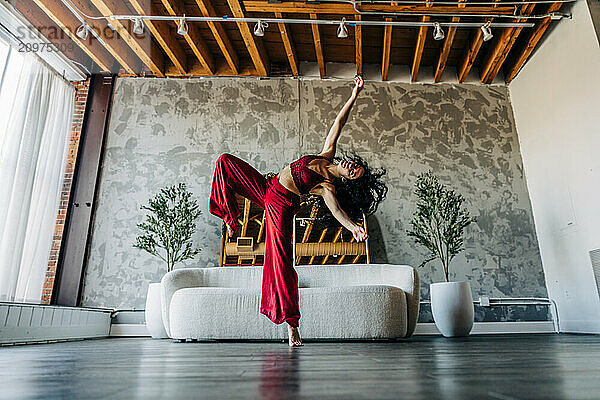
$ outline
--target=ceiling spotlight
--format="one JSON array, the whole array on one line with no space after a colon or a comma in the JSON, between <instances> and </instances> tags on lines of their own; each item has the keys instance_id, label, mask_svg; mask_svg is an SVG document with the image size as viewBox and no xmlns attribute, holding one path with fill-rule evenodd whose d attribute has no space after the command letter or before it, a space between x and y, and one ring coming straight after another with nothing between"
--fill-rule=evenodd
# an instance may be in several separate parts
<instances>
[{"instance_id":1,"label":"ceiling spotlight","mask_svg":"<svg viewBox=\"0 0 600 400\"><path fill-rule=\"evenodd\" d=\"M338 28L337 31L337 37L340 38L346 38L348 37L348 33L345 23L346 25L346 21L345 16L340 23Z\"/></svg>"},{"instance_id":2,"label":"ceiling spotlight","mask_svg":"<svg viewBox=\"0 0 600 400\"><path fill-rule=\"evenodd\" d=\"M89 31L89 26L85 22L77 29L76 34L79 38L85 41L87 39Z\"/></svg>"},{"instance_id":3,"label":"ceiling spotlight","mask_svg":"<svg viewBox=\"0 0 600 400\"><path fill-rule=\"evenodd\" d=\"M263 21L259 20L256 24L254 28L254 35L259 37L263 37L264 35L264 31L267 27L268 29L268 23Z\"/></svg>"},{"instance_id":4,"label":"ceiling spotlight","mask_svg":"<svg viewBox=\"0 0 600 400\"><path fill-rule=\"evenodd\" d=\"M188 33L188 26L185 18L185 14L184 13L183 18L180 19L178 23L178 28L177 33L183 36L187 35Z\"/></svg>"},{"instance_id":5,"label":"ceiling spotlight","mask_svg":"<svg viewBox=\"0 0 600 400\"><path fill-rule=\"evenodd\" d=\"M433 36L434 40L438 40L436 41L442 40L445 38L445 34L440 25L438 22L435 22L434 25L434 34Z\"/></svg>"},{"instance_id":6,"label":"ceiling spotlight","mask_svg":"<svg viewBox=\"0 0 600 400\"><path fill-rule=\"evenodd\" d=\"M135 18L134 20L133 18L134 25L133 29L133 33L137 34L138 35L142 35L144 32L144 26L143 22L141 18Z\"/></svg>"},{"instance_id":7,"label":"ceiling spotlight","mask_svg":"<svg viewBox=\"0 0 600 400\"><path fill-rule=\"evenodd\" d=\"M491 31L490 24L491 26L491 21L487 21L484 25L480 26L482 27L480 28L483 34L483 41L488 41L493 38L493 35Z\"/></svg>"}]
</instances>

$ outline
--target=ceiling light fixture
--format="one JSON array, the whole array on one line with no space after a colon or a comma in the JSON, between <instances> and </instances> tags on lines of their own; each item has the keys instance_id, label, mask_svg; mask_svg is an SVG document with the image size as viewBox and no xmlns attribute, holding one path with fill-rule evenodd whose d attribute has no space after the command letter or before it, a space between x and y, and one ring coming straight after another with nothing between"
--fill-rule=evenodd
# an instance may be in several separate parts
<instances>
[{"instance_id":1,"label":"ceiling light fixture","mask_svg":"<svg viewBox=\"0 0 600 400\"><path fill-rule=\"evenodd\" d=\"M184 36L188 34L188 26L186 21L185 14L184 14L182 18L179 20L178 24L178 28L177 33L180 35Z\"/></svg>"},{"instance_id":2,"label":"ceiling light fixture","mask_svg":"<svg viewBox=\"0 0 600 400\"><path fill-rule=\"evenodd\" d=\"M484 25L480 26L482 27L480 28L483 34L483 41L488 41L492 39L493 37L490 26L491 25L491 21L487 21Z\"/></svg>"},{"instance_id":3,"label":"ceiling light fixture","mask_svg":"<svg viewBox=\"0 0 600 400\"><path fill-rule=\"evenodd\" d=\"M338 28L337 31L337 37L340 38L347 38L348 36L348 31L346 27L346 21L345 16L340 23Z\"/></svg>"},{"instance_id":4,"label":"ceiling light fixture","mask_svg":"<svg viewBox=\"0 0 600 400\"><path fill-rule=\"evenodd\" d=\"M263 37L264 35L264 31L267 27L268 29L268 23L261 20L260 21L259 19L254 28L254 35L258 37Z\"/></svg>"},{"instance_id":5,"label":"ceiling light fixture","mask_svg":"<svg viewBox=\"0 0 600 400\"><path fill-rule=\"evenodd\" d=\"M434 25L434 34L433 36L434 40L438 40L436 41L442 40L445 38L445 34L443 30L438 22L435 22Z\"/></svg>"},{"instance_id":6,"label":"ceiling light fixture","mask_svg":"<svg viewBox=\"0 0 600 400\"><path fill-rule=\"evenodd\" d=\"M144 26L143 22L141 18L135 18L134 20L133 18L134 25L133 29L133 33L137 34L138 35L142 35L144 32Z\"/></svg>"},{"instance_id":7,"label":"ceiling light fixture","mask_svg":"<svg viewBox=\"0 0 600 400\"><path fill-rule=\"evenodd\" d=\"M87 41L89 30L89 26L85 22L77 29L76 34L79 38L85 41L86 39Z\"/></svg>"}]
</instances>

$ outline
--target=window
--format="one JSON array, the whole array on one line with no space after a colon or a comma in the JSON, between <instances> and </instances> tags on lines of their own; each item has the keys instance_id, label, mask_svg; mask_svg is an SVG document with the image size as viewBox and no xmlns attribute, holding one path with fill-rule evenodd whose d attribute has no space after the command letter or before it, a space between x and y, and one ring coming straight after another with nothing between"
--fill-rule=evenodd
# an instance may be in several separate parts
<instances>
[{"instance_id":1,"label":"window","mask_svg":"<svg viewBox=\"0 0 600 400\"><path fill-rule=\"evenodd\" d=\"M58 206L66 155L67 140L71 126L73 111L74 87L32 54L22 54L4 42L0 42L0 170L0 249L0 301L13 301L36 302L40 301Z\"/></svg>"},{"instance_id":2,"label":"window","mask_svg":"<svg viewBox=\"0 0 600 400\"><path fill-rule=\"evenodd\" d=\"M5 68L9 50L10 48L1 38L0 40L0 85L1 85L3 74L4 76L4 68Z\"/></svg>"},{"instance_id":3,"label":"window","mask_svg":"<svg viewBox=\"0 0 600 400\"><path fill-rule=\"evenodd\" d=\"M17 51L15 51L7 44L0 40L0 66L2 69L2 77L0 80L0 110L2 110L8 114L13 106L13 101L16 94L18 78L23 68L23 55ZM5 139L3 134L6 130L6 126L8 122L8 118L0 118L0 148L3 144Z\"/></svg>"}]
</instances>

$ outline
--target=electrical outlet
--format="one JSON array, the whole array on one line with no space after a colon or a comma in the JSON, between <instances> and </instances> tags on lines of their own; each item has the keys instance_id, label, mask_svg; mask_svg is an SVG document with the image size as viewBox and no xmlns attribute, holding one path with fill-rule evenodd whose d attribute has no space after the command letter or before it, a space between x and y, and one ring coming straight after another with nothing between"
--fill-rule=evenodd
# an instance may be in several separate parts
<instances>
[{"instance_id":1,"label":"electrical outlet","mask_svg":"<svg viewBox=\"0 0 600 400\"><path fill-rule=\"evenodd\" d=\"M489 307L490 305L490 298L487 296L480 296L479 301L481 306L484 307Z\"/></svg>"}]
</instances>

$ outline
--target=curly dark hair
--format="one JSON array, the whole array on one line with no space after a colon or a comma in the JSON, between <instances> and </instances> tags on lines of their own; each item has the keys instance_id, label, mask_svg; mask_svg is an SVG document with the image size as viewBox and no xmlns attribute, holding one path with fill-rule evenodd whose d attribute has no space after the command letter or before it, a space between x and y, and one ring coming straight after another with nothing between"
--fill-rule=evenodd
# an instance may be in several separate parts
<instances>
[{"instance_id":1,"label":"curly dark hair","mask_svg":"<svg viewBox=\"0 0 600 400\"><path fill-rule=\"evenodd\" d=\"M342 157L335 157L334 162L339 162L343 160L353 161L364 168L364 174L360 178L352 180L335 179L334 184L336 198L341 207L353 221L357 221L362 220L363 213L368 216L374 213L386 196L388 189L386 184L382 181L382 177L386 174L386 170L382 168L375 169L370 167L367 162L354 152L344 152ZM339 224L326 206L321 196L310 195L303 200L309 204L317 204L319 208L319 212L317 218L322 224Z\"/></svg>"}]
</instances>

